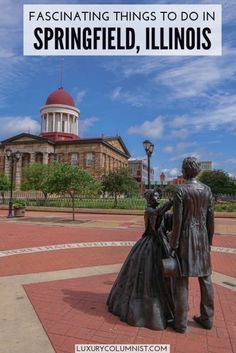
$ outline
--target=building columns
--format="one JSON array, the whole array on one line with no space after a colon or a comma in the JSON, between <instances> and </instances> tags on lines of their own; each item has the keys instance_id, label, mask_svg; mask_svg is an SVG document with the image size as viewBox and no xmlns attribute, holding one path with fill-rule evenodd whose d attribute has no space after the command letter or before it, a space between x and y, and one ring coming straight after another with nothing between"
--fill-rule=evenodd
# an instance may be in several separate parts
<instances>
[{"instance_id":1,"label":"building columns","mask_svg":"<svg viewBox=\"0 0 236 353\"><path fill-rule=\"evenodd\" d=\"M55 115L55 111L53 114L53 120L52 127L52 131L56 131L56 126Z\"/></svg>"},{"instance_id":2,"label":"building columns","mask_svg":"<svg viewBox=\"0 0 236 353\"><path fill-rule=\"evenodd\" d=\"M69 127L70 125L69 116L67 113L67 131L65 132L69 133L70 132L69 129L70 131Z\"/></svg>"},{"instance_id":3,"label":"building columns","mask_svg":"<svg viewBox=\"0 0 236 353\"><path fill-rule=\"evenodd\" d=\"M4 166L5 173L9 180L10 180L10 162L6 157L5 159L5 168Z\"/></svg>"},{"instance_id":4,"label":"building columns","mask_svg":"<svg viewBox=\"0 0 236 353\"><path fill-rule=\"evenodd\" d=\"M78 118L76 115L67 113L57 112L54 112L50 113L44 113L41 117L41 132L60 132L71 133L77 135L78 133ZM49 130L49 126L50 128L51 126L50 131ZM64 127L64 132L63 129L63 125Z\"/></svg>"},{"instance_id":5,"label":"building columns","mask_svg":"<svg viewBox=\"0 0 236 353\"><path fill-rule=\"evenodd\" d=\"M15 162L15 187L16 191L19 191L21 187L21 183L22 167L22 155L19 160L17 161L19 162Z\"/></svg>"},{"instance_id":6,"label":"building columns","mask_svg":"<svg viewBox=\"0 0 236 353\"><path fill-rule=\"evenodd\" d=\"M46 132L48 132L48 114L46 114Z\"/></svg>"},{"instance_id":7,"label":"building columns","mask_svg":"<svg viewBox=\"0 0 236 353\"><path fill-rule=\"evenodd\" d=\"M35 153L33 152L34 153L30 153L30 164L35 163Z\"/></svg>"},{"instance_id":8,"label":"building columns","mask_svg":"<svg viewBox=\"0 0 236 353\"><path fill-rule=\"evenodd\" d=\"M59 131L62 132L62 123L63 117L61 112L60 115L60 127Z\"/></svg>"},{"instance_id":9,"label":"building columns","mask_svg":"<svg viewBox=\"0 0 236 353\"><path fill-rule=\"evenodd\" d=\"M48 164L48 152L44 152L43 155L43 164Z\"/></svg>"}]
</instances>

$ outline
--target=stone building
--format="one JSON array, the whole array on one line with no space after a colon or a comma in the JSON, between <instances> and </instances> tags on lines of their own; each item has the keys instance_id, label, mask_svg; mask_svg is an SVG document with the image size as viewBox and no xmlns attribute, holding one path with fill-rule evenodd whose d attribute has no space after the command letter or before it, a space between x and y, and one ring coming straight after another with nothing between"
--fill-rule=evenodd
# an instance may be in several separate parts
<instances>
[{"instance_id":1,"label":"stone building","mask_svg":"<svg viewBox=\"0 0 236 353\"><path fill-rule=\"evenodd\" d=\"M171 181L171 184L177 186L177 185L181 185L185 183L185 178L184 180L183 175L180 175L178 176Z\"/></svg>"},{"instance_id":2,"label":"stone building","mask_svg":"<svg viewBox=\"0 0 236 353\"><path fill-rule=\"evenodd\" d=\"M147 161L145 160L132 159L128 161L128 167L131 174L139 184L139 190L142 194L145 190L145 184L149 183L148 182L148 168ZM154 170L151 166L150 171L150 182L152 183L154 180Z\"/></svg>"},{"instance_id":3,"label":"stone building","mask_svg":"<svg viewBox=\"0 0 236 353\"><path fill-rule=\"evenodd\" d=\"M14 178L16 189L20 189L22 181L22 169L29 164L36 162L46 164L56 160L62 162L66 162L84 169L95 176L99 177L113 170L123 167L128 167L128 160L130 155L125 145L120 136L108 137L103 136L92 138L80 138L78 134L80 111L76 107L73 99L70 94L60 87L59 89L51 93L48 97L44 106L40 109L41 117L41 132L39 136L27 133L23 133L9 138L0 143L0 170L4 171L9 177L10 171L10 167L9 162L6 157L6 150L10 149L13 152L19 151L21 154L20 160L15 164Z\"/></svg>"},{"instance_id":4,"label":"stone building","mask_svg":"<svg viewBox=\"0 0 236 353\"><path fill-rule=\"evenodd\" d=\"M212 170L212 161L200 161L199 163L201 171L205 171L208 170L206 171Z\"/></svg>"}]
</instances>

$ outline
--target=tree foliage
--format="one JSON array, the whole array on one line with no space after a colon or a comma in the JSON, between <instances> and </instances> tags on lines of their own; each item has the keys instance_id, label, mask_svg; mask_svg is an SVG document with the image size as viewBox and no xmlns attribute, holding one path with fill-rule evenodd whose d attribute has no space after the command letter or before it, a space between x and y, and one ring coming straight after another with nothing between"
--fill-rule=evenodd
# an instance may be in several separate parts
<instances>
[{"instance_id":1,"label":"tree foliage","mask_svg":"<svg viewBox=\"0 0 236 353\"><path fill-rule=\"evenodd\" d=\"M44 194L45 200L46 200L49 193L51 192L50 187L50 177L53 173L54 169L54 164L49 164L33 163L24 168L23 175L24 182L23 182L22 186L22 190L35 190L40 191Z\"/></svg>"},{"instance_id":2,"label":"tree foliage","mask_svg":"<svg viewBox=\"0 0 236 353\"><path fill-rule=\"evenodd\" d=\"M83 196L88 195L90 196L95 195L99 192L101 188L100 183L95 180L88 172L75 166L70 165L65 163L53 163L53 173L51 173L48 182L48 186L51 193L62 194L69 194L72 200L73 210L73 221L75 218L75 196Z\"/></svg>"},{"instance_id":3,"label":"tree foliage","mask_svg":"<svg viewBox=\"0 0 236 353\"><path fill-rule=\"evenodd\" d=\"M7 176L2 172L0 172L0 191L6 191L10 189L10 182Z\"/></svg>"},{"instance_id":4,"label":"tree foliage","mask_svg":"<svg viewBox=\"0 0 236 353\"><path fill-rule=\"evenodd\" d=\"M214 170L210 171L202 171L199 175L199 180L210 187L214 195L223 194L235 194L236 192L236 186L228 174L222 170Z\"/></svg>"},{"instance_id":5,"label":"tree foliage","mask_svg":"<svg viewBox=\"0 0 236 353\"><path fill-rule=\"evenodd\" d=\"M103 190L110 193L114 195L114 206L118 205L117 204L117 196L121 194L136 194L138 191L138 184L131 174L127 168L121 168L121 169L113 171L103 177L102 186L103 184Z\"/></svg>"},{"instance_id":6,"label":"tree foliage","mask_svg":"<svg viewBox=\"0 0 236 353\"><path fill-rule=\"evenodd\" d=\"M64 163L55 162L47 165L38 163L31 164L24 169L24 179L25 181L21 189L28 190L35 190L42 191L46 200L48 194L67 194L71 197L72 201L73 209L73 221L75 218L75 197L82 195L93 195L97 194L101 187L99 183L91 176L86 171L74 166Z\"/></svg>"},{"instance_id":7,"label":"tree foliage","mask_svg":"<svg viewBox=\"0 0 236 353\"><path fill-rule=\"evenodd\" d=\"M10 182L6 175L2 172L0 172L0 190L3 202L4 204L4 192L10 189Z\"/></svg>"},{"instance_id":8,"label":"tree foliage","mask_svg":"<svg viewBox=\"0 0 236 353\"><path fill-rule=\"evenodd\" d=\"M172 184L168 184L165 188L165 190L164 188L165 192L171 195L174 193L176 187L174 187L176 186Z\"/></svg>"}]
</instances>

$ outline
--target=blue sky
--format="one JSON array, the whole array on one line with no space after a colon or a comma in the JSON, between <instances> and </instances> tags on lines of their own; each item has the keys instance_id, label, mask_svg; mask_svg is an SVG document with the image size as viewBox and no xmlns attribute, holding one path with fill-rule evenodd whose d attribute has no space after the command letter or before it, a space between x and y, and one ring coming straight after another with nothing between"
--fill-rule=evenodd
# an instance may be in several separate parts
<instances>
[{"instance_id":1,"label":"blue sky","mask_svg":"<svg viewBox=\"0 0 236 353\"><path fill-rule=\"evenodd\" d=\"M151 162L156 172L156 179L162 170L171 178L179 174L182 158L193 154L201 160L212 160L214 169L222 169L236 176L236 42L236 8L235 1L178 1L154 2L168 4L201 3L205 4L218 3L223 5L223 55L219 57L190 56L124 57L113 56L89 57L64 57L63 88L71 93L81 113L79 132L82 137L92 137L104 135L112 136L117 134L121 136L133 158L145 158L142 141L149 138L156 146ZM24 131L38 135L40 128L40 118L39 109L45 102L48 95L60 86L60 57L23 57L22 21L23 3L67 3L63 1L30 1L0 0L1 11L0 22L0 141ZM112 3L112 1L94 1L82 3ZM137 3L137 1L117 1L113 3ZM152 3L140 0L138 3Z\"/></svg>"}]
</instances>

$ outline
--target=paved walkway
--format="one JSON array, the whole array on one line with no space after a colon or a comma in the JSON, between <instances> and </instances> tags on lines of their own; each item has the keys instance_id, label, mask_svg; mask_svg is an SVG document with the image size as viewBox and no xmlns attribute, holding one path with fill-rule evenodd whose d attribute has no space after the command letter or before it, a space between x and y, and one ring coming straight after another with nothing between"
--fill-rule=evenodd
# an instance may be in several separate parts
<instances>
[{"instance_id":1,"label":"paved walkway","mask_svg":"<svg viewBox=\"0 0 236 353\"><path fill-rule=\"evenodd\" d=\"M235 304L236 282L236 219L216 219L216 233L212 249L213 275L216 311L214 327L209 331L203 330L194 323L191 318L193 314L198 313L199 303L199 290L195 279L190 280L190 307L188 332L182 336L172 330L156 331L128 326L108 312L105 304L107 296L120 268L132 245L139 237L143 230L143 217L135 215L112 215L78 214L76 222L72 222L70 214L57 214L38 212L27 212L27 217L20 219L6 219L7 211L0 211L0 291L1 295L0 308L0 353L73 353L75 344L117 343L151 344L170 343L172 353L236 353L236 313Z\"/></svg>"}]
</instances>

